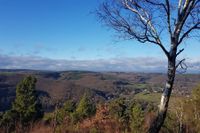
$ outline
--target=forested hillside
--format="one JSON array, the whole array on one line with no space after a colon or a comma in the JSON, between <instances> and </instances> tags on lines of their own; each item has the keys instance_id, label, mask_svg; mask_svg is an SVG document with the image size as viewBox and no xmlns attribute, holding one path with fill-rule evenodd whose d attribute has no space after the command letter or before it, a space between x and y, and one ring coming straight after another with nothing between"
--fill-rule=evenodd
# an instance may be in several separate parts
<instances>
[{"instance_id":1,"label":"forested hillside","mask_svg":"<svg viewBox=\"0 0 200 133\"><path fill-rule=\"evenodd\" d=\"M71 133L102 133L106 132L111 133L141 133L146 132L156 115L157 106L161 97L161 85L157 78L162 79L163 75L161 74L155 74L133 73L129 74L125 73L102 73L73 71L67 72L50 72L28 71L19 71L17 72L5 72L1 73L1 80L2 88L0 89L6 91L1 94L1 107L6 107L5 98L8 97L7 101L10 105L5 108L1 108L2 112L0 114L0 131L3 133L17 132L22 133L26 132L31 133L60 133L64 132ZM200 129L199 123L200 121L200 91L198 75L178 75L177 84L179 80L185 79L185 84L184 88L176 84L177 88L175 91L181 91L177 95L173 94L170 100L169 109L165 123L160 132L163 133L179 132L192 133L197 133ZM98 88L92 88L96 85ZM39 88L41 87L48 87L46 88Z\"/></svg>"},{"instance_id":2,"label":"forested hillside","mask_svg":"<svg viewBox=\"0 0 200 133\"><path fill-rule=\"evenodd\" d=\"M36 89L39 96L42 102L43 107L46 112L51 111L55 108L55 104L59 101L59 102L63 102L68 99L79 100L84 92L90 92L94 98L95 102L106 101L117 98L122 97L128 97L132 98L134 96L139 97L145 93L149 93L154 95L158 94L159 96L162 91L164 84L165 78L165 74L153 73L131 73L109 72L102 73L98 72L76 71L55 72L43 71L19 70L18 71L12 70L1 70L0 77L0 111L6 110L10 108L11 104L15 97L15 92L16 86L25 76L30 74L35 76L37 79ZM176 81L173 92L179 96L188 96L193 88L200 82L200 75L196 74L183 74L181 75L177 75Z\"/></svg>"}]
</instances>

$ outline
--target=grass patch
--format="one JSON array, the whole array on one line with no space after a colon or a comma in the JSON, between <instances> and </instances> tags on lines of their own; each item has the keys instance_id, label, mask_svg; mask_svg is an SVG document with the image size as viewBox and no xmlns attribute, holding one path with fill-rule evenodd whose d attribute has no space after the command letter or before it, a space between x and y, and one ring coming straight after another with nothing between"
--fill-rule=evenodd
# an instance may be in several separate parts
<instances>
[{"instance_id":1,"label":"grass patch","mask_svg":"<svg viewBox=\"0 0 200 133\"><path fill-rule=\"evenodd\" d=\"M160 99L162 94L160 93L153 93L141 92L143 93L139 93L135 95L134 99L148 101L148 102L159 103Z\"/></svg>"},{"instance_id":2,"label":"grass patch","mask_svg":"<svg viewBox=\"0 0 200 133\"><path fill-rule=\"evenodd\" d=\"M128 88L137 89L144 89L148 88L148 85L146 84L130 84L132 85L127 85Z\"/></svg>"},{"instance_id":3,"label":"grass patch","mask_svg":"<svg viewBox=\"0 0 200 133\"><path fill-rule=\"evenodd\" d=\"M162 93L153 93L141 92L143 93L139 93L134 96L134 99L139 100L143 100L149 102L156 103L154 104L159 105L161 99ZM177 96L173 94L172 94L170 98L169 104L169 108L170 108L176 105L178 101L180 101L186 98L187 97L181 96Z\"/></svg>"}]
</instances>

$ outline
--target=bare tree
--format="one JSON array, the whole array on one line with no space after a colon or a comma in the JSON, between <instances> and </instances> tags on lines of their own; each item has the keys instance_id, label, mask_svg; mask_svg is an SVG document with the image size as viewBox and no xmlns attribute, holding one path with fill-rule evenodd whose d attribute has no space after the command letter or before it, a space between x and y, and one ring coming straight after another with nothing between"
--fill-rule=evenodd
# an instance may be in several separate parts
<instances>
[{"instance_id":1,"label":"bare tree","mask_svg":"<svg viewBox=\"0 0 200 133\"><path fill-rule=\"evenodd\" d=\"M142 43L150 43L159 46L166 56L168 61L167 79L165 87L160 102L158 114L148 131L150 133L158 133L162 126L164 122L166 115L169 101L173 86L177 68L185 68L184 63L185 59L178 61L177 57L185 50L180 48L181 43L189 39L189 38L198 36L199 31L200 27L200 0L108 0L101 4L97 11L97 15L104 24L116 31L118 35L124 39L135 39Z\"/></svg>"}]
</instances>

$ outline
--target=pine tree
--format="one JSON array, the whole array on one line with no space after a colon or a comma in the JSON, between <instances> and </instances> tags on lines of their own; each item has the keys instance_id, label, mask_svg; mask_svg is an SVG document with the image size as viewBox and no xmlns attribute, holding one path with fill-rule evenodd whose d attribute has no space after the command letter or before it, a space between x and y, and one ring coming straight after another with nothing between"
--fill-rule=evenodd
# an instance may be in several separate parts
<instances>
[{"instance_id":1,"label":"pine tree","mask_svg":"<svg viewBox=\"0 0 200 133\"><path fill-rule=\"evenodd\" d=\"M92 102L87 94L84 94L79 103L75 111L72 115L73 122L78 122L79 120L83 120L83 119L91 116L95 114L96 112L96 107L94 103Z\"/></svg>"},{"instance_id":2,"label":"pine tree","mask_svg":"<svg viewBox=\"0 0 200 133\"><path fill-rule=\"evenodd\" d=\"M85 94L80 101L76 110L76 111L79 115L80 113L83 118L88 117L94 114L96 110L95 106L92 102L88 97L86 94Z\"/></svg>"},{"instance_id":3,"label":"pine tree","mask_svg":"<svg viewBox=\"0 0 200 133\"><path fill-rule=\"evenodd\" d=\"M35 77L29 76L25 78L17 85L16 92L16 98L13 104L12 109L13 110L17 112L19 118L18 118L21 124L23 125L28 122L32 120L36 119L37 116L39 112L38 111L37 105L37 100L35 86L37 81Z\"/></svg>"}]
</instances>

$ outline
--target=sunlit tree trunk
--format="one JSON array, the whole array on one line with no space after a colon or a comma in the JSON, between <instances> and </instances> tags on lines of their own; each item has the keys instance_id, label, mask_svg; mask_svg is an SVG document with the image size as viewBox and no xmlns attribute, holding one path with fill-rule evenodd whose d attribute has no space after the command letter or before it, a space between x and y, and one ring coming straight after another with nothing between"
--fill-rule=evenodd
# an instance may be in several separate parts
<instances>
[{"instance_id":1,"label":"sunlit tree trunk","mask_svg":"<svg viewBox=\"0 0 200 133\"><path fill-rule=\"evenodd\" d=\"M149 129L148 133L158 133L160 130L163 124L166 117L168 106L168 105L174 82L176 70L176 54L177 50L176 46L172 41L172 46L169 53L170 53L168 59L168 64L167 79L165 87L162 94L160 103L159 108L158 114L156 118L153 123Z\"/></svg>"}]
</instances>

